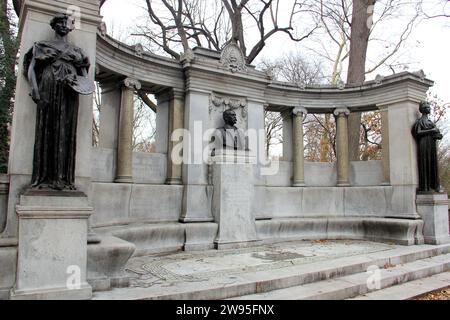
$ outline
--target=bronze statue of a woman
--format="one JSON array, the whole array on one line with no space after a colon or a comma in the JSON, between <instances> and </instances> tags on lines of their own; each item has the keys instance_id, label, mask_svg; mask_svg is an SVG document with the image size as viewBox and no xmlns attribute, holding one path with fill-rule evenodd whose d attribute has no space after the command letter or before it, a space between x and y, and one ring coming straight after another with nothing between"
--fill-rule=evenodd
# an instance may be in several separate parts
<instances>
[{"instance_id":1,"label":"bronze statue of a woman","mask_svg":"<svg viewBox=\"0 0 450 320\"><path fill-rule=\"evenodd\" d=\"M422 102L419 109L423 116L417 120L412 129L412 133L417 143L419 181L418 193L428 193L441 192L438 169L437 149L436 140L441 140L443 137L439 130L436 126L428 117L431 111L430 103L426 102Z\"/></svg>"},{"instance_id":2,"label":"bronze statue of a woman","mask_svg":"<svg viewBox=\"0 0 450 320\"><path fill-rule=\"evenodd\" d=\"M32 181L32 188L59 190L74 190L77 124L79 100L79 94L91 94L94 88L93 81L89 80L87 76L90 65L89 59L81 49L69 43L66 38L72 30L69 25L69 16L65 14L57 14L52 20L50 25L55 32L55 40L36 42L33 47L25 56L25 71L32 88L31 96L37 107L33 168Z\"/></svg>"}]
</instances>

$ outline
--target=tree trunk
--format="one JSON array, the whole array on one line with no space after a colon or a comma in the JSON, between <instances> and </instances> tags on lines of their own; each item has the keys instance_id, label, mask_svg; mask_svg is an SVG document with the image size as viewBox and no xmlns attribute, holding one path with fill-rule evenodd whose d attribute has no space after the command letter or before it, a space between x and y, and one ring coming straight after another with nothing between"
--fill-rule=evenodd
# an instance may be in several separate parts
<instances>
[{"instance_id":1,"label":"tree trunk","mask_svg":"<svg viewBox=\"0 0 450 320\"><path fill-rule=\"evenodd\" d=\"M347 83L348 86L359 86L363 84L365 80L365 71L366 57L371 24L370 18L373 11L369 9L375 4L375 0L353 0L353 7L351 31L350 44L349 64L348 68ZM349 157L351 161L359 160L360 127L361 125L361 113L351 113L349 117L348 129L349 131Z\"/></svg>"},{"instance_id":2,"label":"tree trunk","mask_svg":"<svg viewBox=\"0 0 450 320\"><path fill-rule=\"evenodd\" d=\"M15 72L15 67L17 52L17 41L11 29L10 18L6 1L0 4L0 41L2 48L0 56L0 63L3 67L0 71L0 173L5 173L7 170L9 147L9 139L8 124L10 123L12 111L12 100L14 95L16 79Z\"/></svg>"}]
</instances>

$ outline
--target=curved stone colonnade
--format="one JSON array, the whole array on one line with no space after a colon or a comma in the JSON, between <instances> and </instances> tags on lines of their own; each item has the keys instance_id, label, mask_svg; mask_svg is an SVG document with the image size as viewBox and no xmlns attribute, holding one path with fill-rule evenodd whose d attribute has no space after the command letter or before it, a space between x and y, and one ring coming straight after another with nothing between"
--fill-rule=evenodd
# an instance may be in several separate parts
<instances>
[{"instance_id":1,"label":"curved stone colonnade","mask_svg":"<svg viewBox=\"0 0 450 320\"><path fill-rule=\"evenodd\" d=\"M211 222L210 202L211 188L208 178L208 167L205 163L184 165L181 171L167 157L172 147L169 137L174 128L182 127L193 133L195 124L203 123L202 133L220 124L215 108L222 109L232 106L234 101L242 104L238 117L245 129L264 130L264 110L278 111L284 115L284 134L283 157L275 174L264 175L260 173L267 161L263 155L257 154L258 160L255 177L256 198L254 210L257 219L327 216L351 216L417 218L415 207L415 186L417 182L415 162L415 146L409 129L416 116L418 102L422 100L432 83L420 74L403 73L368 82L358 88L317 87L301 88L292 84L272 81L268 75L249 66L243 71L233 72L222 63L220 53L198 48L186 55L181 63L138 50L99 34L97 44L97 78L104 88L109 81L129 78L137 80L145 91L156 94L158 102L157 123L157 150L155 154L136 154L127 157L129 171L133 172L134 184L122 185L114 184L114 161L120 161L116 142L104 141L102 130L110 137L119 136L118 119L119 99L103 99L106 103L100 115L100 149L93 151L99 154L98 159L108 159L108 173L97 166L93 178L96 194L118 194L117 207L104 210L96 205L96 225L101 226L131 222L174 222L180 220L184 222ZM353 162L348 161L348 145L347 118L351 111L381 110L383 123L383 161ZM303 158L302 121L305 113L333 113L337 119L337 140L338 162L333 164L305 163ZM192 146L196 143L191 135L190 144L185 141L184 153L196 158ZM250 139L251 150L264 149L264 140ZM117 120L102 126L102 118ZM157 195L153 200L151 194L161 194L167 195L161 200ZM116 86L116 97L120 96L120 88ZM115 109L113 116L106 114ZM128 216L122 216L128 210Z\"/></svg>"},{"instance_id":2,"label":"curved stone colonnade","mask_svg":"<svg viewBox=\"0 0 450 320\"><path fill-rule=\"evenodd\" d=\"M206 131L221 126L220 114L228 107L237 110L238 125L249 132L264 132L264 109L283 113L283 159L274 167L265 160L265 141L256 134L248 140L255 157L254 176L255 195L252 202L258 238L265 243L294 239L366 239L395 242L409 245L423 242L421 220L416 208L417 169L415 143L409 131L416 118L419 103L432 83L420 74L402 73L365 83L362 87L340 89L327 87L303 88L290 84L273 81L270 76L242 63L237 52L231 55L198 48L184 54L181 63L141 51L139 46L131 47L99 34L98 0L28 0L23 4L20 26L22 36L20 51L25 53L37 39L51 39L52 35L48 22L55 13L73 6L81 10L80 26L71 36L70 41L85 50L95 68L91 68L89 76L98 80L102 88L102 103L99 148L92 148L92 97L81 97L77 143L76 187L86 194L94 211L89 223L102 238L102 243L88 246L87 269L83 274L95 290L128 285L122 269L132 254L139 255L178 249L199 250L213 247L218 225L214 220L211 210L213 191L209 164L203 161L201 153L210 141L201 138ZM30 88L23 74L21 57L17 82L8 178L0 183L0 229L0 299L9 297L11 288L15 286L20 223L15 208L31 180L36 107L29 96ZM383 160L371 162L349 162L347 117L352 111L381 110L383 123ZM333 113L337 118L337 164L306 163L303 157L302 120L305 113ZM156 152L152 154L133 153L130 143L133 112L133 94L136 90L151 93L157 98L157 125ZM170 136L177 128L190 131L183 137L183 154L191 163L177 164L170 156L177 143L171 141ZM35 276L36 288L46 287L53 280ZM78 248L66 248L72 253Z\"/></svg>"}]
</instances>

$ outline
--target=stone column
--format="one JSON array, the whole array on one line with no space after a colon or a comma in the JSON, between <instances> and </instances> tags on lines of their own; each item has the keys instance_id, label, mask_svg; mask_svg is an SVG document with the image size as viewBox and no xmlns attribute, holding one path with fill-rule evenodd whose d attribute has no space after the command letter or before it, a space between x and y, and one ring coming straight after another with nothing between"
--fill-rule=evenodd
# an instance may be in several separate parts
<instances>
[{"instance_id":1,"label":"stone column","mask_svg":"<svg viewBox=\"0 0 450 320\"><path fill-rule=\"evenodd\" d=\"M337 131L336 138L337 160L337 186L349 186L349 161L348 138L348 117L350 113L349 109L345 108L338 108L334 110L334 114L337 118Z\"/></svg>"},{"instance_id":2,"label":"stone column","mask_svg":"<svg viewBox=\"0 0 450 320\"><path fill-rule=\"evenodd\" d=\"M102 148L116 150L117 146L118 133L121 101L121 88L119 79L114 79L114 81L102 82L100 85L102 93L102 107L99 116L99 147Z\"/></svg>"},{"instance_id":3,"label":"stone column","mask_svg":"<svg viewBox=\"0 0 450 320\"><path fill-rule=\"evenodd\" d=\"M389 123L388 110L385 106L385 108L380 108L382 128L382 153L383 175L383 180L382 185L390 185L390 161L389 138Z\"/></svg>"},{"instance_id":4,"label":"stone column","mask_svg":"<svg viewBox=\"0 0 450 320\"><path fill-rule=\"evenodd\" d=\"M293 123L292 110L287 110L289 111L282 112L281 115L283 122L282 126L283 142L283 147L282 160L292 162L293 160Z\"/></svg>"},{"instance_id":5,"label":"stone column","mask_svg":"<svg viewBox=\"0 0 450 320\"><path fill-rule=\"evenodd\" d=\"M302 107L295 107L293 110L293 142L294 146L293 157L293 187L301 187L305 185L304 172L304 152L303 129L303 121L304 117L307 113L306 109Z\"/></svg>"},{"instance_id":6,"label":"stone column","mask_svg":"<svg viewBox=\"0 0 450 320\"><path fill-rule=\"evenodd\" d=\"M119 122L119 134L118 141L117 160L116 183L132 183L132 142L133 128L134 106L134 94L135 90L139 90L141 88L141 84L135 79L128 78L124 80L122 89L121 106Z\"/></svg>"},{"instance_id":7,"label":"stone column","mask_svg":"<svg viewBox=\"0 0 450 320\"><path fill-rule=\"evenodd\" d=\"M182 165L180 159L172 159L172 152L176 146L182 142L182 137L172 135L176 130L184 128L184 102L185 96L183 91L173 90L171 96L169 107L169 139L167 176L167 184L172 185L182 185ZM180 154L175 156L183 157L181 151Z\"/></svg>"}]
</instances>

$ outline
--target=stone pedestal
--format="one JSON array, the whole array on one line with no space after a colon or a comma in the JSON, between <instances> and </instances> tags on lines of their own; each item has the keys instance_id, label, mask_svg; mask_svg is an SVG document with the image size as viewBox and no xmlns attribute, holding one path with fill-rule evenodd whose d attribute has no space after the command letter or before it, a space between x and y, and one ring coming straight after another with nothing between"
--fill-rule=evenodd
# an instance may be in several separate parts
<instances>
[{"instance_id":1,"label":"stone pedestal","mask_svg":"<svg viewBox=\"0 0 450 320\"><path fill-rule=\"evenodd\" d=\"M423 231L425 243L428 244L438 245L448 243L450 243L449 228L448 201L446 194L419 194L416 201L417 205L417 211L424 221L424 227Z\"/></svg>"},{"instance_id":2,"label":"stone pedestal","mask_svg":"<svg viewBox=\"0 0 450 320\"><path fill-rule=\"evenodd\" d=\"M215 220L218 224L218 232L214 243L217 250L218 249L237 248L252 245L257 241L255 218L251 208L254 195L253 176L253 166L251 162L251 157L247 156L245 151L223 150L217 150L215 155L212 159L213 167L213 183L214 187L213 202L213 215Z\"/></svg>"},{"instance_id":3,"label":"stone pedestal","mask_svg":"<svg viewBox=\"0 0 450 320\"><path fill-rule=\"evenodd\" d=\"M20 202L16 209L19 220L19 236L17 273L15 286L11 293L11 299L61 299L66 300L91 298L92 290L86 280L88 219L94 209L89 206L87 197L82 192L61 192L29 191L20 197Z\"/></svg>"}]
</instances>

